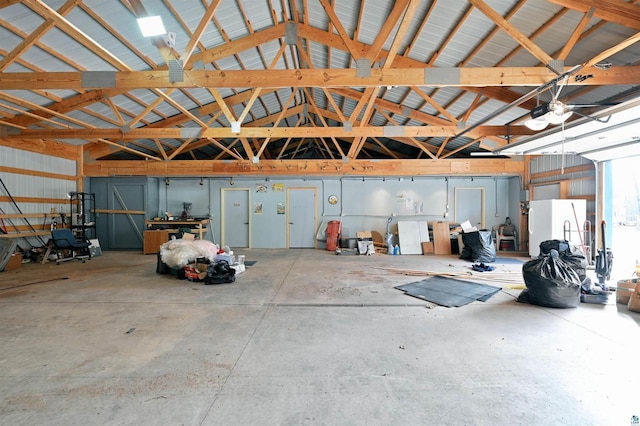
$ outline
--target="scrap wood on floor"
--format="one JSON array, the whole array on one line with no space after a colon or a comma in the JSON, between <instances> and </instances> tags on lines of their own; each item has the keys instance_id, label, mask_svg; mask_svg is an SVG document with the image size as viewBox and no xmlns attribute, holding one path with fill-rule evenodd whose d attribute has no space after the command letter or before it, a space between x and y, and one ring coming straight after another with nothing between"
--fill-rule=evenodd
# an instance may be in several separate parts
<instances>
[{"instance_id":1,"label":"scrap wood on floor","mask_svg":"<svg viewBox=\"0 0 640 426\"><path fill-rule=\"evenodd\" d=\"M458 272L444 272L438 271L416 270L386 267L379 267L375 268L391 272L411 276L425 276L446 277L455 278L459 280L469 280L469 281L506 284L503 286L512 289L520 289L524 288L524 280L521 272L499 272L495 271L485 272L462 271Z\"/></svg>"}]
</instances>

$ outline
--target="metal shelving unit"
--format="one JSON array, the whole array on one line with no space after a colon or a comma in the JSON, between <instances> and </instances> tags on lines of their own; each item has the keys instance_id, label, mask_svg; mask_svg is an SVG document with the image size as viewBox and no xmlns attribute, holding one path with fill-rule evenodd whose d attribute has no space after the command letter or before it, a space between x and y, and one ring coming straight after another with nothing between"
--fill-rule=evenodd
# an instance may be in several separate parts
<instances>
[{"instance_id":1,"label":"metal shelving unit","mask_svg":"<svg viewBox=\"0 0 640 426\"><path fill-rule=\"evenodd\" d=\"M96 238L95 202L95 193L73 192L70 195L70 227L76 239L84 241Z\"/></svg>"}]
</instances>

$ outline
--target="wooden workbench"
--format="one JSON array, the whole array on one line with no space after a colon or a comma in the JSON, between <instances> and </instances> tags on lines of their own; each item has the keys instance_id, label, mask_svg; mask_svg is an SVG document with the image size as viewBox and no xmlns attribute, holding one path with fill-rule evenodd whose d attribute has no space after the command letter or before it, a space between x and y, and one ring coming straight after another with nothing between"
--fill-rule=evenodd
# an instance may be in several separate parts
<instances>
[{"instance_id":1,"label":"wooden workbench","mask_svg":"<svg viewBox=\"0 0 640 426\"><path fill-rule=\"evenodd\" d=\"M204 234L208 231L206 226L211 222L208 218L203 220L173 220L169 221L159 220L145 220L146 229L144 233L144 246L143 248L144 254L154 254L158 252L161 245L170 240L172 234L178 234L181 228L189 228L194 235L199 239L203 239Z\"/></svg>"}]
</instances>

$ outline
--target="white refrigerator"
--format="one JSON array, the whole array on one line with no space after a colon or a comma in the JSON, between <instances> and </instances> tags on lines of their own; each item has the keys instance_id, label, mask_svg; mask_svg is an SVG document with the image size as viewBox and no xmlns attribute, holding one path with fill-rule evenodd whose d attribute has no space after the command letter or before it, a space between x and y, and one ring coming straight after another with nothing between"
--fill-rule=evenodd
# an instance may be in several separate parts
<instances>
[{"instance_id":1,"label":"white refrigerator","mask_svg":"<svg viewBox=\"0 0 640 426\"><path fill-rule=\"evenodd\" d=\"M529 256L534 257L539 256L540 252L539 246L541 242L554 239L563 240L567 240L573 245L581 247L585 237L584 233L586 216L586 200L582 199L550 199L546 200L541 200L531 201L529 205L528 221L529 243Z\"/></svg>"}]
</instances>

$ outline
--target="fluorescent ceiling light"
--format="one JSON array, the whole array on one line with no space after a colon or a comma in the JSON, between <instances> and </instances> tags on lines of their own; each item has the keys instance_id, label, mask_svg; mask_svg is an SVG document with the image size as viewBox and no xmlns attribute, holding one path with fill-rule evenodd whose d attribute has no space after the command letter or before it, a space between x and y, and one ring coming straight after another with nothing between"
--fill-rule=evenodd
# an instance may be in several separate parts
<instances>
[{"instance_id":1,"label":"fluorescent ceiling light","mask_svg":"<svg viewBox=\"0 0 640 426\"><path fill-rule=\"evenodd\" d=\"M146 16L148 17L138 18L137 21L140 28L143 36L146 37L158 36L166 34L166 30L163 24L162 20L160 16Z\"/></svg>"}]
</instances>

